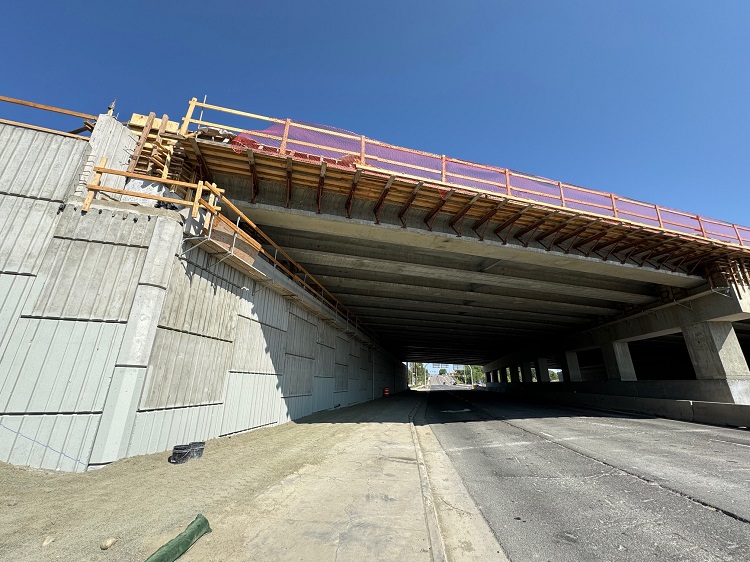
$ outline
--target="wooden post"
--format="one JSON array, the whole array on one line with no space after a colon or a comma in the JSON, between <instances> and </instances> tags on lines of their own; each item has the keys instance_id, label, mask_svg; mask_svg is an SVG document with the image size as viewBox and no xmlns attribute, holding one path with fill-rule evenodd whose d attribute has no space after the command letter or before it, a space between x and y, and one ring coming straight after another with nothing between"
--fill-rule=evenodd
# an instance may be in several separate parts
<instances>
[{"instance_id":1,"label":"wooden post","mask_svg":"<svg viewBox=\"0 0 750 562\"><path fill-rule=\"evenodd\" d=\"M280 154L286 154L286 148L291 119L287 118L285 124L283 135L281 143L279 150Z\"/></svg>"},{"instance_id":2,"label":"wooden post","mask_svg":"<svg viewBox=\"0 0 750 562\"><path fill-rule=\"evenodd\" d=\"M128 166L128 172L134 172L144 147L147 141L155 116L153 112L149 113L149 114L138 141L135 149Z\"/></svg>"},{"instance_id":3,"label":"wooden post","mask_svg":"<svg viewBox=\"0 0 750 562\"><path fill-rule=\"evenodd\" d=\"M91 204L95 196L96 192L89 187L82 207L82 212L88 212ZM98 186L101 180L102 174L101 172L96 172L92 180L91 184ZM107 161L107 157L102 157L99 162L97 167L101 168L105 166Z\"/></svg>"},{"instance_id":4,"label":"wooden post","mask_svg":"<svg viewBox=\"0 0 750 562\"><path fill-rule=\"evenodd\" d=\"M563 187L562 182L558 181L558 186L560 194L561 204L561 206L565 207L566 205L566 201Z\"/></svg>"},{"instance_id":5,"label":"wooden post","mask_svg":"<svg viewBox=\"0 0 750 562\"><path fill-rule=\"evenodd\" d=\"M616 219L618 217L618 213L616 205L616 196L612 193L610 193L611 202L612 204L613 215Z\"/></svg>"},{"instance_id":6,"label":"wooden post","mask_svg":"<svg viewBox=\"0 0 750 562\"><path fill-rule=\"evenodd\" d=\"M441 159L441 166L442 170L441 177L442 182L445 183L446 181L446 156L442 154Z\"/></svg>"},{"instance_id":7,"label":"wooden post","mask_svg":"<svg viewBox=\"0 0 750 562\"><path fill-rule=\"evenodd\" d=\"M654 205L654 209L655 209L660 228L664 228L664 227L660 211L660 207L659 209L658 205Z\"/></svg>"},{"instance_id":8,"label":"wooden post","mask_svg":"<svg viewBox=\"0 0 750 562\"><path fill-rule=\"evenodd\" d=\"M191 214L192 218L197 218L198 214L203 187L203 182L202 180L198 182L196 191L192 207L192 212Z\"/></svg>"},{"instance_id":9,"label":"wooden post","mask_svg":"<svg viewBox=\"0 0 750 562\"><path fill-rule=\"evenodd\" d=\"M511 192L510 175L509 171L506 167L505 171L506 185L507 195L511 196Z\"/></svg>"},{"instance_id":10,"label":"wooden post","mask_svg":"<svg viewBox=\"0 0 750 562\"><path fill-rule=\"evenodd\" d=\"M708 238L701 218L699 215L695 215L700 228L701 233L704 238Z\"/></svg>"},{"instance_id":11,"label":"wooden post","mask_svg":"<svg viewBox=\"0 0 750 562\"><path fill-rule=\"evenodd\" d=\"M366 162L365 161L366 154L365 153L365 137L363 134L361 137L360 158L360 162L363 166Z\"/></svg>"},{"instance_id":12,"label":"wooden post","mask_svg":"<svg viewBox=\"0 0 750 562\"><path fill-rule=\"evenodd\" d=\"M739 230L736 224L733 224L734 229L738 239L739 244L744 247L744 243L739 231Z\"/></svg>"},{"instance_id":13,"label":"wooden post","mask_svg":"<svg viewBox=\"0 0 750 562\"><path fill-rule=\"evenodd\" d=\"M188 110L185 116L182 121L182 125L180 131L180 135L185 136L188 130L189 123L191 122L193 113L197 102L197 98L193 97L190 101Z\"/></svg>"}]
</instances>

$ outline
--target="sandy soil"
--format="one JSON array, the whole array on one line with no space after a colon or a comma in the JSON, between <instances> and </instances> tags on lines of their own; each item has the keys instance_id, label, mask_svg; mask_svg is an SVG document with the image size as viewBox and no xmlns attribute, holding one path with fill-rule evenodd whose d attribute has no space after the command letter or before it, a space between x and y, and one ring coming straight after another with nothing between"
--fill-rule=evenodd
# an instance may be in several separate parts
<instances>
[{"instance_id":1,"label":"sandy soil","mask_svg":"<svg viewBox=\"0 0 750 562\"><path fill-rule=\"evenodd\" d=\"M83 474L56 473L19 468L0 463L0 560L104 560L141 561L182 530L200 512L207 516L215 532L203 538L185 558L230 560L247 551L248 542L259 533L253 519L274 514L267 501L258 499L273 489L276 496L284 498L284 490L305 485L304 478L315 472L314 467L330 472L333 466L322 466L341 455L355 455L365 441L378 434L386 441L373 444L380 451L369 459L368 483L379 479L380 492L357 490L377 510L392 503L399 494L382 491L383 482L403 475L401 495L406 502L406 489L418 490L418 478L409 447L407 418L415 397L393 397L386 405L381 401L307 417L304 423L291 423L207 442L204 458L177 466L167 463L168 452L118 461L104 468ZM101 541L109 537L117 537L117 543L106 552L98 548ZM220 540L225 521L237 536ZM266 548L273 548L274 538L266 533ZM195 558L194 550L204 541L202 556ZM417 552L428 551L417 539ZM413 533L424 533L417 521ZM49 536L55 540L43 547Z\"/></svg>"}]
</instances>

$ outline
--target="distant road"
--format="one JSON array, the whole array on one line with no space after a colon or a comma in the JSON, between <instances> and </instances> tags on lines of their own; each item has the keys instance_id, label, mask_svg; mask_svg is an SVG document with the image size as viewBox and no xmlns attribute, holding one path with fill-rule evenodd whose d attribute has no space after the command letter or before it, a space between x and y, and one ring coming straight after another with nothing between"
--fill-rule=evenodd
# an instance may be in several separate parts
<instances>
[{"instance_id":1,"label":"distant road","mask_svg":"<svg viewBox=\"0 0 750 562\"><path fill-rule=\"evenodd\" d=\"M635 417L562 407L549 408L496 401L496 397L484 391L456 391L456 387L441 387L452 392L431 392L425 417L511 560L571 561L648 560L750 560L750 432L661 419Z\"/></svg>"}]
</instances>

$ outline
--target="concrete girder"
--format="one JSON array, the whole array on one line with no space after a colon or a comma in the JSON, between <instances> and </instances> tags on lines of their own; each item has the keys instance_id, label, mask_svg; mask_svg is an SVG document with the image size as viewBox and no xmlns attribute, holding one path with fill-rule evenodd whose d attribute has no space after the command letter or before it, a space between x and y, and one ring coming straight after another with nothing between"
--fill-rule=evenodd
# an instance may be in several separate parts
<instances>
[{"instance_id":1,"label":"concrete girder","mask_svg":"<svg viewBox=\"0 0 750 562\"><path fill-rule=\"evenodd\" d=\"M714 291L705 292L672 304L660 306L571 337L566 342L565 349L584 349L598 347L612 341L634 341L682 332L682 326L709 321L737 321L750 318L750 297L746 292L730 290L728 295Z\"/></svg>"},{"instance_id":2,"label":"concrete girder","mask_svg":"<svg viewBox=\"0 0 750 562\"><path fill-rule=\"evenodd\" d=\"M423 276L438 280L479 283L484 285L559 295L566 295L633 304L644 304L653 301L655 297L649 294L621 291L576 285L541 279L530 279L505 275L425 265L417 265L401 261L378 259L309 250L294 249L289 254L312 271L312 266L328 266L362 271L399 274L404 275Z\"/></svg>"},{"instance_id":3,"label":"concrete girder","mask_svg":"<svg viewBox=\"0 0 750 562\"><path fill-rule=\"evenodd\" d=\"M557 312L597 316L604 316L614 314L618 309L600 306L560 302L552 302L500 295L484 292L461 291L436 287L428 287L403 283L389 283L385 282L338 278L318 275L319 280L329 290L342 296L342 303L345 299L344 295L351 293L375 296L397 296L405 295L410 298L421 297L439 302L454 300L460 303L473 302L519 310L532 309L543 309Z\"/></svg>"},{"instance_id":4,"label":"concrete girder","mask_svg":"<svg viewBox=\"0 0 750 562\"><path fill-rule=\"evenodd\" d=\"M458 237L452 233L440 231L436 223L432 232L422 228L417 223L402 228L400 224L387 224L384 215L380 225L374 225L370 216L360 217L354 211L351 219L330 214L318 214L312 197L309 211L305 202L300 203L303 208L287 209L277 205L257 204L252 207L241 201L235 201L256 223L298 231L315 232L323 235L332 234L345 237L418 248L439 250L498 259L502 258L526 264L564 269L584 274L589 273L678 287L690 288L703 284L703 278L616 262L606 262L600 259L542 249L531 246L526 248L511 241L506 244L489 239L481 243L475 238L467 236ZM372 215L369 207L366 215Z\"/></svg>"}]
</instances>

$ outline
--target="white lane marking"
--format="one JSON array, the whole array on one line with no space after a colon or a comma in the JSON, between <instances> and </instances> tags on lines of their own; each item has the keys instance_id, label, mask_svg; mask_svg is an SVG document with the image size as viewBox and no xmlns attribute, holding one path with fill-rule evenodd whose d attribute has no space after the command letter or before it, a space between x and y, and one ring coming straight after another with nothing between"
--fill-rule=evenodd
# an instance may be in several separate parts
<instances>
[{"instance_id":1,"label":"white lane marking","mask_svg":"<svg viewBox=\"0 0 750 562\"><path fill-rule=\"evenodd\" d=\"M467 408L468 409L454 410L449 410L439 411L442 413L457 413L470 412L471 410Z\"/></svg>"}]
</instances>

